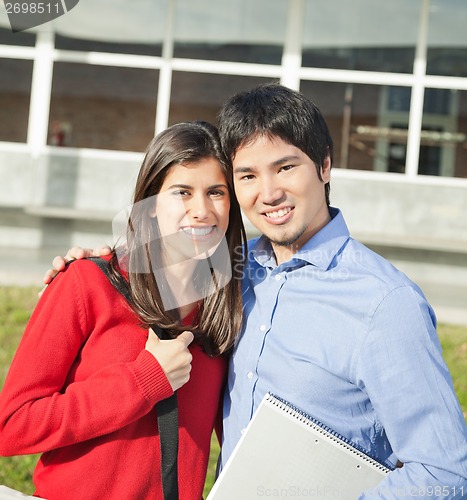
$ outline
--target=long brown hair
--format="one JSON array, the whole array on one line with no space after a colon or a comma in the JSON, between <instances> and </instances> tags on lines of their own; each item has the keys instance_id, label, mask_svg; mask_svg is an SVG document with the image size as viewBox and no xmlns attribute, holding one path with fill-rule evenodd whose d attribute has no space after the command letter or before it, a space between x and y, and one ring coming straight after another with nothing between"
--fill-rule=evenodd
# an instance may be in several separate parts
<instances>
[{"instance_id":1,"label":"long brown hair","mask_svg":"<svg viewBox=\"0 0 467 500\"><path fill-rule=\"evenodd\" d=\"M125 255L128 274L127 286L131 300L130 304L145 326L156 324L174 337L182 331L190 328L181 324L181 319L176 308L165 310L162 299L163 292L165 301L170 289L162 286L160 280L156 281L154 274L154 255L161 255L160 249L153 248L159 242L157 225L147 214L147 205L139 203L158 194L165 179L172 166L183 163L197 163L205 159L212 158L218 161L226 178L230 197L229 225L225 237L231 262L226 262L232 275L229 282L204 298L198 317L197 325L192 329L208 354L217 355L226 352L232 345L241 327L242 317L241 279L246 239L240 208L234 193L231 167L229 161L222 151L216 126L206 122L184 122L172 126L157 135L148 146L136 183L126 237L126 244L124 248L117 248L110 262L112 281L122 281L118 256ZM215 260L215 254L211 257Z\"/></svg>"}]
</instances>

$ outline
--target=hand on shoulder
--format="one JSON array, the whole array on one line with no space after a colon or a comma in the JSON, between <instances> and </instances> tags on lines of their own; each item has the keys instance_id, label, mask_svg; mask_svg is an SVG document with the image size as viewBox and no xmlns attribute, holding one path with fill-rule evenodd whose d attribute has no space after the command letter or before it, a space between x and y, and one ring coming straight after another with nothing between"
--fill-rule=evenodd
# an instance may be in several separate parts
<instances>
[{"instance_id":1,"label":"hand on shoulder","mask_svg":"<svg viewBox=\"0 0 467 500\"><path fill-rule=\"evenodd\" d=\"M68 250L65 256L56 256L52 262L52 268L47 270L43 279L43 283L47 286L59 272L63 271L67 263L72 260L78 260L93 256L102 256L111 254L111 248L106 245L94 249L78 247L78 246L72 248ZM39 297L41 296L45 289L45 287L38 293Z\"/></svg>"}]
</instances>

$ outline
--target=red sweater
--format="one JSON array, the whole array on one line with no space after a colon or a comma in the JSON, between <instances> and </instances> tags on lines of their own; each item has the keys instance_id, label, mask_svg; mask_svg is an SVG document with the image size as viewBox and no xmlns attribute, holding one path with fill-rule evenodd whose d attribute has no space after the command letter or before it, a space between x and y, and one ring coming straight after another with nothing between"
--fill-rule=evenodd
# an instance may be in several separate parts
<instances>
[{"instance_id":1,"label":"red sweater","mask_svg":"<svg viewBox=\"0 0 467 500\"><path fill-rule=\"evenodd\" d=\"M0 454L5 456L43 452L34 473L35 495L52 500L142 499L162 499L160 451L155 404L173 393L171 387L157 360L144 349L148 331L140 327L136 316L129 308L125 300L112 286L101 270L92 262L84 260L75 262L56 278L42 296L29 322L12 364L0 397ZM210 358L196 344L190 347L193 357L190 381L178 391L179 419L179 491L181 500L201 499L209 455L210 439L218 415L219 401L226 373L226 361L224 357Z\"/></svg>"}]
</instances>

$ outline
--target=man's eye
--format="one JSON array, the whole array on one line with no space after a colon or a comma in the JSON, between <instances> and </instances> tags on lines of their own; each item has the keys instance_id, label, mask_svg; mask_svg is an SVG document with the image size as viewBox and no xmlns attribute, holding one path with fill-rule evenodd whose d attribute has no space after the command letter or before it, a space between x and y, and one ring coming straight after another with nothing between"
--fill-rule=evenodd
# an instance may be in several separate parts
<instances>
[{"instance_id":1,"label":"man's eye","mask_svg":"<svg viewBox=\"0 0 467 500\"><path fill-rule=\"evenodd\" d=\"M288 171L294 168L294 165L285 165L280 168L280 171Z\"/></svg>"}]
</instances>

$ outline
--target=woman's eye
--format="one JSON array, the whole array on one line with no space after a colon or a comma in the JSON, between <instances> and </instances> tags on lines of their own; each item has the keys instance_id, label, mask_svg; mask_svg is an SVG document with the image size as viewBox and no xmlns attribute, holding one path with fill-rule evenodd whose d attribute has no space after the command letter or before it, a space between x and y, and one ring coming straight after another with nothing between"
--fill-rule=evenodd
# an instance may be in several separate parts
<instances>
[{"instance_id":1,"label":"woman's eye","mask_svg":"<svg viewBox=\"0 0 467 500\"><path fill-rule=\"evenodd\" d=\"M219 197L224 195L225 193L222 191L217 190L213 190L208 193L210 196Z\"/></svg>"},{"instance_id":2,"label":"woman's eye","mask_svg":"<svg viewBox=\"0 0 467 500\"><path fill-rule=\"evenodd\" d=\"M181 196L188 196L189 194L189 192L185 190L177 190L173 192L174 195Z\"/></svg>"}]
</instances>

